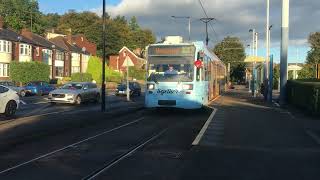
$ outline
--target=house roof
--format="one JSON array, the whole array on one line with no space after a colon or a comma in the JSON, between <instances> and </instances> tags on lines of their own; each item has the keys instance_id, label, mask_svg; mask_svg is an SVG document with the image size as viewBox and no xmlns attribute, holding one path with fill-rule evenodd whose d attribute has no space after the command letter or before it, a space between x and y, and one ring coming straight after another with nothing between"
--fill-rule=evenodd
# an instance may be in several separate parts
<instances>
[{"instance_id":1,"label":"house roof","mask_svg":"<svg viewBox=\"0 0 320 180\"><path fill-rule=\"evenodd\" d=\"M143 61L147 61L144 59L139 57L128 48L125 46L118 52L120 53L124 50L128 51L130 53L136 58L139 60Z\"/></svg>"},{"instance_id":2,"label":"house roof","mask_svg":"<svg viewBox=\"0 0 320 180\"><path fill-rule=\"evenodd\" d=\"M81 48L75 44L70 44L65 37L59 36L51 39L49 40L58 47L59 47L65 51L69 51L77 53L81 53L88 54L88 52L87 51L83 52Z\"/></svg>"},{"instance_id":3,"label":"house roof","mask_svg":"<svg viewBox=\"0 0 320 180\"><path fill-rule=\"evenodd\" d=\"M35 42L17 33L12 30L8 29L0 28L0 39L1 39L14 42L20 42L30 44L36 44Z\"/></svg>"},{"instance_id":4,"label":"house roof","mask_svg":"<svg viewBox=\"0 0 320 180\"><path fill-rule=\"evenodd\" d=\"M41 36L33 33L30 33L30 36L27 38L29 38L37 44L37 45L51 49L54 44L48 40Z\"/></svg>"},{"instance_id":5,"label":"house roof","mask_svg":"<svg viewBox=\"0 0 320 180\"><path fill-rule=\"evenodd\" d=\"M55 48L59 48L59 50L64 51L69 51L69 48L66 44L64 40L64 38L65 37L60 36L56 37L49 40L57 47Z\"/></svg>"}]
</instances>

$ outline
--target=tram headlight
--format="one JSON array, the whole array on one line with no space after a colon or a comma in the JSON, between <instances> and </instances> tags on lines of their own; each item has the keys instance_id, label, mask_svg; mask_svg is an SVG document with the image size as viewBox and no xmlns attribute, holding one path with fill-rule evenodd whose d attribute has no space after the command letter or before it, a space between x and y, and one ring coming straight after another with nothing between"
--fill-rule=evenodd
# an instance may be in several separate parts
<instances>
[{"instance_id":1,"label":"tram headlight","mask_svg":"<svg viewBox=\"0 0 320 180\"><path fill-rule=\"evenodd\" d=\"M193 90L193 84L185 84L182 86L183 90Z\"/></svg>"},{"instance_id":2,"label":"tram headlight","mask_svg":"<svg viewBox=\"0 0 320 180\"><path fill-rule=\"evenodd\" d=\"M155 89L155 85L153 84L148 84L147 86L148 90L154 90Z\"/></svg>"}]
</instances>

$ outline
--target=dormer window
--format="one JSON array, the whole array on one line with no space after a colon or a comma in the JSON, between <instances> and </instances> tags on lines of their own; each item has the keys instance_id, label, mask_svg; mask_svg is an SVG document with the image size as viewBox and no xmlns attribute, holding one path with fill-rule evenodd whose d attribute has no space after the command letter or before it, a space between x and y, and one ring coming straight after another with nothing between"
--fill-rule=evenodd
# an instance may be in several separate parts
<instances>
[{"instance_id":1,"label":"dormer window","mask_svg":"<svg viewBox=\"0 0 320 180\"><path fill-rule=\"evenodd\" d=\"M31 49L32 49L31 45L25 44L20 44L20 55L27 56L31 56Z\"/></svg>"}]
</instances>

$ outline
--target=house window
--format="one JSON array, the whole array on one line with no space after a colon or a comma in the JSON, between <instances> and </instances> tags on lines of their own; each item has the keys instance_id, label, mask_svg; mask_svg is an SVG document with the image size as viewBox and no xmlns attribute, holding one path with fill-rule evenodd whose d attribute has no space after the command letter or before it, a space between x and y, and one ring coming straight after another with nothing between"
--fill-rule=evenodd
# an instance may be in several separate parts
<instances>
[{"instance_id":1,"label":"house window","mask_svg":"<svg viewBox=\"0 0 320 180\"><path fill-rule=\"evenodd\" d=\"M64 59L64 53L60 51L57 51L56 54L56 60L59 60L63 61Z\"/></svg>"},{"instance_id":2,"label":"house window","mask_svg":"<svg viewBox=\"0 0 320 180\"><path fill-rule=\"evenodd\" d=\"M27 56L31 56L31 47L32 49L31 45L24 44L20 44L20 55Z\"/></svg>"},{"instance_id":3,"label":"house window","mask_svg":"<svg viewBox=\"0 0 320 180\"><path fill-rule=\"evenodd\" d=\"M4 63L0 63L0 77L8 77L9 75L9 64Z\"/></svg>"},{"instance_id":4,"label":"house window","mask_svg":"<svg viewBox=\"0 0 320 180\"><path fill-rule=\"evenodd\" d=\"M55 68L56 70L56 76L59 77L63 77L64 75L64 67L57 67Z\"/></svg>"},{"instance_id":5,"label":"house window","mask_svg":"<svg viewBox=\"0 0 320 180\"><path fill-rule=\"evenodd\" d=\"M0 52L7 53L11 53L12 47L11 49L12 43L10 41L0 40Z\"/></svg>"},{"instance_id":6,"label":"house window","mask_svg":"<svg viewBox=\"0 0 320 180\"><path fill-rule=\"evenodd\" d=\"M80 67L78 66L73 66L72 69L72 74L75 73L79 73L80 71Z\"/></svg>"}]
</instances>

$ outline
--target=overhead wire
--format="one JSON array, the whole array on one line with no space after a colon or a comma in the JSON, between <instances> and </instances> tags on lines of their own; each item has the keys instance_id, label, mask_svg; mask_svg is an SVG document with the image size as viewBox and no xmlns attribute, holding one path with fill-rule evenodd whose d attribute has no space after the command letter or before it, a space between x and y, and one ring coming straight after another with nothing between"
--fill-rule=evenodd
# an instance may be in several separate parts
<instances>
[{"instance_id":1,"label":"overhead wire","mask_svg":"<svg viewBox=\"0 0 320 180\"><path fill-rule=\"evenodd\" d=\"M209 22L209 27L210 25L211 29L216 37L216 39L215 37L217 43L219 41L219 37L217 32L215 30L212 24ZM201 0L198 0L199 3L206 17L206 18L210 18L209 17L206 10L203 5L203 4ZM216 18L215 20L217 20Z\"/></svg>"}]
</instances>

